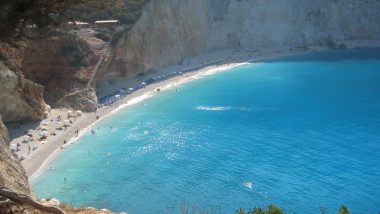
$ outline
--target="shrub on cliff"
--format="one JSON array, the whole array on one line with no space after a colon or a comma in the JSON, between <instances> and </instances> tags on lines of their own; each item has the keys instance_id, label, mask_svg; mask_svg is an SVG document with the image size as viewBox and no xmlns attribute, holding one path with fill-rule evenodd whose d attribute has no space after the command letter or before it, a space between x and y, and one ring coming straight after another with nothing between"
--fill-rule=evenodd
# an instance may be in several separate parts
<instances>
[{"instance_id":1,"label":"shrub on cliff","mask_svg":"<svg viewBox=\"0 0 380 214\"><path fill-rule=\"evenodd\" d=\"M111 5L114 6L119 0L110 0L106 1L100 0L38 0L40 1L32 0L7 0L3 1L0 1L0 41L15 45L20 40L24 38L30 38L35 36L30 35L30 31L38 31L41 33L38 37L44 37L55 31L62 24L74 19L71 15L71 11L75 8L80 6L90 8L93 10L99 10L107 8Z\"/></svg>"},{"instance_id":2,"label":"shrub on cliff","mask_svg":"<svg viewBox=\"0 0 380 214\"><path fill-rule=\"evenodd\" d=\"M70 66L77 67L79 67L85 64L84 62L85 56L85 55L80 47L80 41L76 38L74 36L70 36L67 38L69 38L67 42L62 46L61 51L64 57L65 56L70 62Z\"/></svg>"}]
</instances>

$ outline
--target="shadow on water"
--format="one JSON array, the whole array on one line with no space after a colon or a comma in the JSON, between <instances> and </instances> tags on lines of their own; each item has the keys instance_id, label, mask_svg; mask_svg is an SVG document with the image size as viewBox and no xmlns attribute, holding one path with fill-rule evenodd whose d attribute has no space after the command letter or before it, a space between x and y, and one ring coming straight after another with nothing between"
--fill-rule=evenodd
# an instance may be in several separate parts
<instances>
[{"instance_id":1,"label":"shadow on water","mask_svg":"<svg viewBox=\"0 0 380 214\"><path fill-rule=\"evenodd\" d=\"M334 62L348 60L380 60L380 47L367 47L365 48L359 48L345 49L333 50L319 51L315 51L308 53L304 53L297 55L293 56L274 59L267 60L263 61L266 63L277 62L300 62L313 61Z\"/></svg>"}]
</instances>

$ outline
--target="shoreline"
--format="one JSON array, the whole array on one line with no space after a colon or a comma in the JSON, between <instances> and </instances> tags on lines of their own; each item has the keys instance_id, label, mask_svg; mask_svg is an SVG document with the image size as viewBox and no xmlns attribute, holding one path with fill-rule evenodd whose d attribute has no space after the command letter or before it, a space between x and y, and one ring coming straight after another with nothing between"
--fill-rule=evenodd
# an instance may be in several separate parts
<instances>
[{"instance_id":1,"label":"shoreline","mask_svg":"<svg viewBox=\"0 0 380 214\"><path fill-rule=\"evenodd\" d=\"M144 100L152 97L156 94L169 89L203 77L225 71L242 65L261 62L267 60L305 54L311 52L316 51L331 50L327 47L317 46L311 46L306 50L293 49L275 50L269 48L254 52L249 52L241 50L229 50L210 53L192 58L195 62L192 66L202 64L198 63L206 58L214 59L227 58L230 63L217 66L213 65L209 66L187 73L182 76L177 76L151 84L130 94L116 102L116 106L105 106L99 109L94 113L83 113L67 130L56 135L48 138L44 145L37 142L33 144L38 146L37 151L32 151L30 155L26 155L28 150L26 145L21 144L21 151L16 154L27 157L21 162L30 181L40 175L44 170L48 169L48 165L54 161L65 149L61 148L67 148L76 140L88 132L94 126L99 122L111 115L116 113L126 107L140 103ZM14 128L8 127L13 144L20 142L27 136L19 132L27 130L31 127L35 128L41 125L42 121L23 124L21 128ZM373 47L380 46L380 41L375 40L373 41L353 41L347 44L348 48L365 47ZM52 109L48 116L44 121L50 121L58 116L65 116L71 109ZM161 73L168 73L174 70L179 70L181 66L173 66L160 70ZM133 78L122 80L119 84L121 85L133 82ZM56 126L52 124L50 128L54 131ZM38 134L39 130L35 130L34 135ZM154 74L150 73L149 75L157 76L160 74ZM112 91L112 86L107 88ZM63 144L64 140L68 143ZM79 133L75 134L78 129ZM160 91L156 91L159 87ZM99 119L95 118L99 115Z\"/></svg>"}]
</instances>

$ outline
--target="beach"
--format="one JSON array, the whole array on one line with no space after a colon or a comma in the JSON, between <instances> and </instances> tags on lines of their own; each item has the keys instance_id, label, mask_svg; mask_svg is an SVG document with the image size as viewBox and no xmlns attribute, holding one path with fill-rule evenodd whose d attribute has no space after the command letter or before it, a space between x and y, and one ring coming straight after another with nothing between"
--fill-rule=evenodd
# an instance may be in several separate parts
<instances>
[{"instance_id":1,"label":"beach","mask_svg":"<svg viewBox=\"0 0 380 214\"><path fill-rule=\"evenodd\" d=\"M139 77L134 77L127 80L123 80L112 84L105 84L98 92L100 97L111 93L121 88L133 87L138 83L146 79L170 73L194 66L200 65L213 60L223 60L222 64L206 66L199 69L182 75L178 75L168 79L148 85L121 99L112 105L99 108L96 112L90 113L78 113L73 109L51 109L46 119L38 122L30 122L22 124L16 123L8 124L9 131L11 140L11 144L15 145L19 144L19 149L16 153L19 157L23 157L22 163L29 178L32 179L49 166L59 152L69 148L71 143L75 142L77 138L86 133L100 121L108 115L114 113L127 106L142 103L146 99L164 91L201 77L230 69L248 63L252 63L274 58L283 57L314 51L327 49L326 47L314 46L307 49L291 49L287 48L279 49L262 49L258 51L230 50L205 54L189 59L185 65L173 66ZM371 46L380 46L380 41L357 41L350 43L345 43L349 48ZM40 134L41 131L45 131L47 136L47 140L39 141L36 139ZM65 130L56 130L64 124L71 125ZM25 134L30 134L34 138L32 142L25 140L29 137ZM77 116L68 118L69 111ZM61 121L56 121L60 115Z\"/></svg>"}]
</instances>

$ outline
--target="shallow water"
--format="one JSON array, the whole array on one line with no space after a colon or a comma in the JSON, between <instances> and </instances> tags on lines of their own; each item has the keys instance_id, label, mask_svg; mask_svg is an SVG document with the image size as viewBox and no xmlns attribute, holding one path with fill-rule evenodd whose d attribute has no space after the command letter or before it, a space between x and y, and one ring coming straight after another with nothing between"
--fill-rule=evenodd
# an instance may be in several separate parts
<instances>
[{"instance_id":1,"label":"shallow water","mask_svg":"<svg viewBox=\"0 0 380 214\"><path fill-rule=\"evenodd\" d=\"M178 213L180 206L200 207L210 210L220 209L225 213L231 213L240 207L248 209L257 206L276 204L285 208L290 213L320 213L320 208L324 207L328 213L335 213L341 204L346 204L355 213L376 213L380 211L380 49L364 49L315 53L243 66L182 85L178 89L164 92L144 102L144 106L138 105L126 108L104 120L95 127L95 135L85 134L50 166L56 170L47 171L32 181L33 189L40 198L53 197L69 203L126 212L130 214L145 213Z\"/></svg>"}]
</instances>

